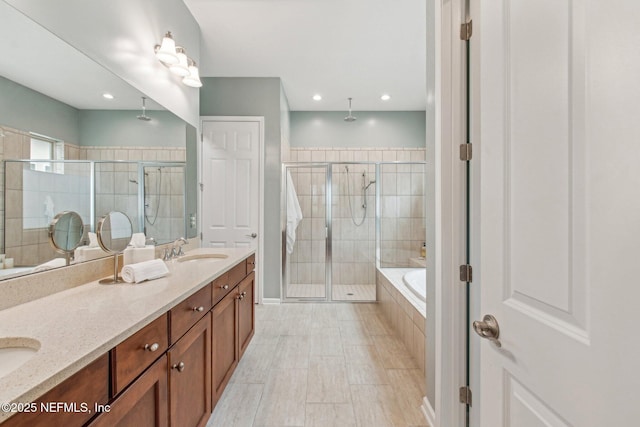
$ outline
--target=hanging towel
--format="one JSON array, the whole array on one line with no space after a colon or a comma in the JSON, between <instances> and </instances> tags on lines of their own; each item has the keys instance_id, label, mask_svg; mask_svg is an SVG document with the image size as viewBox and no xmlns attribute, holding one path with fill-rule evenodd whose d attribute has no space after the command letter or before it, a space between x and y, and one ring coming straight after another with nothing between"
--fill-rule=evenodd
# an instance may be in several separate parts
<instances>
[{"instance_id":1,"label":"hanging towel","mask_svg":"<svg viewBox=\"0 0 640 427\"><path fill-rule=\"evenodd\" d=\"M303 216L290 172L287 169L286 186L286 207L287 205L286 213L287 217L286 226L286 247L287 253L292 254L296 237L296 229L298 225L303 218Z\"/></svg>"},{"instance_id":2,"label":"hanging towel","mask_svg":"<svg viewBox=\"0 0 640 427\"><path fill-rule=\"evenodd\" d=\"M127 265L123 267L121 272L123 280L128 283L139 283L146 280L151 280L163 277L167 275L169 271L164 261L155 258L154 260L146 261L134 264Z\"/></svg>"}]
</instances>

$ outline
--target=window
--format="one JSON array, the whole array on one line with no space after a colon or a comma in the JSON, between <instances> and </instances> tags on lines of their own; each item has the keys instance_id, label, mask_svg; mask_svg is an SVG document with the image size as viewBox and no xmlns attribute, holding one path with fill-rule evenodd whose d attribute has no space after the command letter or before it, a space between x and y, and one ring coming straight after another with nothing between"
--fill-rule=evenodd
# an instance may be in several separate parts
<instances>
[{"instance_id":1,"label":"window","mask_svg":"<svg viewBox=\"0 0 640 427\"><path fill-rule=\"evenodd\" d=\"M30 152L30 160L64 160L64 142L41 135L31 133ZM30 168L33 170L44 172L51 172L60 174L64 173L64 163L40 161L37 162L32 162Z\"/></svg>"}]
</instances>

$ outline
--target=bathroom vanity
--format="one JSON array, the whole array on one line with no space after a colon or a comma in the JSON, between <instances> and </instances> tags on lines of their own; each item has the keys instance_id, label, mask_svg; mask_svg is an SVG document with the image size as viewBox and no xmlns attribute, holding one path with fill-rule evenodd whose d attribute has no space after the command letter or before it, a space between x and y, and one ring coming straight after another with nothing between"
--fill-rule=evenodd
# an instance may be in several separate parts
<instances>
[{"instance_id":1,"label":"bathroom vanity","mask_svg":"<svg viewBox=\"0 0 640 427\"><path fill-rule=\"evenodd\" d=\"M254 308L255 256L250 249L201 249L191 251L185 256L169 263L170 276L138 284L101 285L97 281L0 311L0 337L24 337L25 343L39 343L37 351L21 366L0 378L0 403L12 403L14 415L0 410L1 427L52 425L77 426L204 426L254 334Z\"/></svg>"}]
</instances>

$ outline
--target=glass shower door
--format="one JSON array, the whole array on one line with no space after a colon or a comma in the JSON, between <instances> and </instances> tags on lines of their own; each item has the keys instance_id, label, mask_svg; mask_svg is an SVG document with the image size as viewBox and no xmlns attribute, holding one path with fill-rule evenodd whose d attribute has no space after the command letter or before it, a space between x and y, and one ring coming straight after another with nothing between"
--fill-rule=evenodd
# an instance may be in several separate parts
<instances>
[{"instance_id":1,"label":"glass shower door","mask_svg":"<svg viewBox=\"0 0 640 427\"><path fill-rule=\"evenodd\" d=\"M327 300L327 279L328 275L327 250L327 165L293 165L285 167L285 210L284 215L286 224L285 229L285 261L284 300ZM293 227L300 211L303 217L293 231ZM296 200L301 210L297 211Z\"/></svg>"}]
</instances>

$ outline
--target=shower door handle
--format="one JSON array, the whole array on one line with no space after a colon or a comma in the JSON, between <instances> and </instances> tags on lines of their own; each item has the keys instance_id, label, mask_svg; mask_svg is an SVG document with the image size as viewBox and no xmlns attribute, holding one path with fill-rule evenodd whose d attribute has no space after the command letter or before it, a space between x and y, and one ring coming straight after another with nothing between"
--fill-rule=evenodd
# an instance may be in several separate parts
<instances>
[{"instance_id":1,"label":"shower door handle","mask_svg":"<svg viewBox=\"0 0 640 427\"><path fill-rule=\"evenodd\" d=\"M257 237L257 233L253 232L255 233L247 234L244 236L247 237L254 239Z\"/></svg>"}]
</instances>

